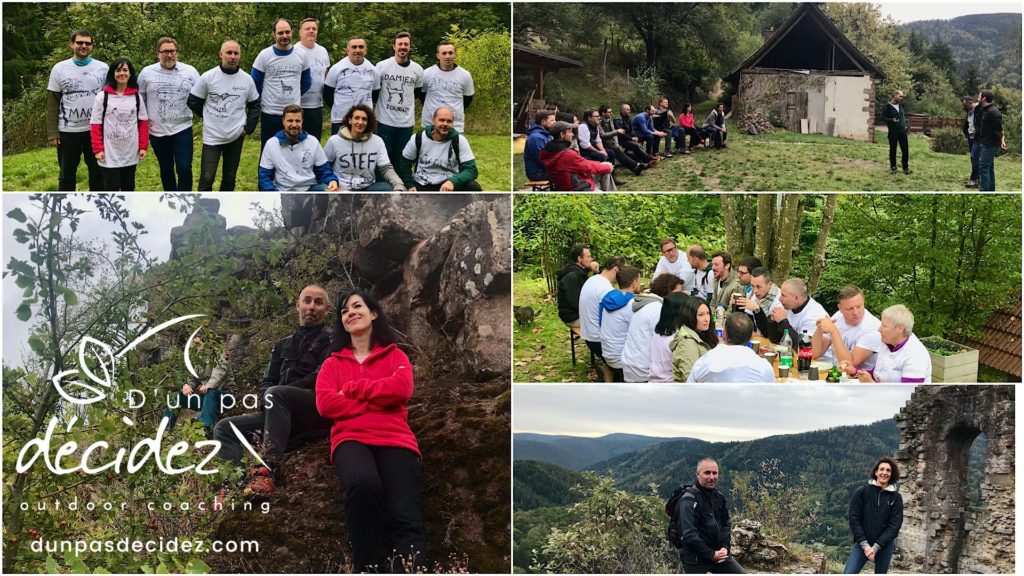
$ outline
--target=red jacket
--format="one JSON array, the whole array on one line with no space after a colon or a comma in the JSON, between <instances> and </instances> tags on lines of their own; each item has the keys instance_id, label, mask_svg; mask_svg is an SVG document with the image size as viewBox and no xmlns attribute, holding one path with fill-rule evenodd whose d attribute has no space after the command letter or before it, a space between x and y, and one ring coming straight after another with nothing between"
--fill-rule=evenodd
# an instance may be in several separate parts
<instances>
[{"instance_id":1,"label":"red jacket","mask_svg":"<svg viewBox=\"0 0 1024 576\"><path fill-rule=\"evenodd\" d=\"M316 405L321 416L334 420L331 432L331 456L342 442L353 440L369 445L403 447L420 454L416 439L408 425L406 404L413 392L413 373L408 357L394 343L387 346L375 346L368 357L361 363L356 360L350 347L331 354L321 367L316 382Z\"/></svg>"},{"instance_id":2,"label":"red jacket","mask_svg":"<svg viewBox=\"0 0 1024 576\"><path fill-rule=\"evenodd\" d=\"M94 154L98 154L104 152L105 148L103 140L103 124L90 124L90 133L92 149ZM148 120L138 119L139 145L139 150L147 150L149 141L148 130ZM128 87L122 96L131 96L138 92L138 89ZM108 85L103 87L103 91L113 95L117 95L116 89Z\"/></svg>"},{"instance_id":3,"label":"red jacket","mask_svg":"<svg viewBox=\"0 0 1024 576\"><path fill-rule=\"evenodd\" d=\"M589 160L584 158L577 152L569 148L558 151L552 151L550 144L540 151L540 158L550 179L553 183L553 189L559 191L574 191L572 177L574 173L578 180L589 183L589 190L595 190L595 185L591 174L601 174L611 172L612 168L606 163Z\"/></svg>"}]
</instances>

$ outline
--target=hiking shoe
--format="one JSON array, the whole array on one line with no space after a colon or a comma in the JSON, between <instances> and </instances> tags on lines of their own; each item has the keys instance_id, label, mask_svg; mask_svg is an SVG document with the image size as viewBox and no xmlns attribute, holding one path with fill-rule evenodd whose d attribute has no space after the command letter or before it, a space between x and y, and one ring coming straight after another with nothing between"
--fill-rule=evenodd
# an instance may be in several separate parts
<instances>
[{"instance_id":1,"label":"hiking shoe","mask_svg":"<svg viewBox=\"0 0 1024 576\"><path fill-rule=\"evenodd\" d=\"M903 171L903 172L905 175L909 175L913 172L908 168L904 168Z\"/></svg>"},{"instance_id":2,"label":"hiking shoe","mask_svg":"<svg viewBox=\"0 0 1024 576\"><path fill-rule=\"evenodd\" d=\"M663 156L665 157L663 158L672 158L673 156L670 152L666 151Z\"/></svg>"},{"instance_id":3,"label":"hiking shoe","mask_svg":"<svg viewBox=\"0 0 1024 576\"><path fill-rule=\"evenodd\" d=\"M964 182L964 186L967 188L974 188L978 187L978 181L969 180Z\"/></svg>"},{"instance_id":4,"label":"hiking shoe","mask_svg":"<svg viewBox=\"0 0 1024 576\"><path fill-rule=\"evenodd\" d=\"M890 173L892 174L896 174L897 172L897 168L895 167L891 167L890 169Z\"/></svg>"},{"instance_id":5,"label":"hiking shoe","mask_svg":"<svg viewBox=\"0 0 1024 576\"><path fill-rule=\"evenodd\" d=\"M637 163L631 171L635 174L633 175L639 176L642 172L647 166L646 164L642 163Z\"/></svg>"},{"instance_id":6,"label":"hiking shoe","mask_svg":"<svg viewBox=\"0 0 1024 576\"><path fill-rule=\"evenodd\" d=\"M688 155L692 154L692 150L688 149L682 149L681 152L682 154L687 155Z\"/></svg>"}]
</instances>

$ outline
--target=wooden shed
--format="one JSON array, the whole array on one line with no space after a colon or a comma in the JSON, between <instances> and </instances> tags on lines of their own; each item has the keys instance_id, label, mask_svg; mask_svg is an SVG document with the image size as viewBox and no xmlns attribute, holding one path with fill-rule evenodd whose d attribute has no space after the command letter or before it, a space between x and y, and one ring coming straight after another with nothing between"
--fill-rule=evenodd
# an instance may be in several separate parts
<instances>
[{"instance_id":1,"label":"wooden shed","mask_svg":"<svg viewBox=\"0 0 1024 576\"><path fill-rule=\"evenodd\" d=\"M726 77L738 91L732 109L742 114L757 112L795 132L817 133L863 141L874 141L874 112L876 88L886 77L883 71L857 48L815 4L803 3L798 6L788 20L776 30L766 31L764 44Z\"/></svg>"},{"instance_id":2,"label":"wooden shed","mask_svg":"<svg viewBox=\"0 0 1024 576\"><path fill-rule=\"evenodd\" d=\"M1019 297L1016 304L1009 308L992 313L981 328L982 335L971 340L969 344L979 350L979 363L1007 374L1013 381L1020 382L1022 378L1022 304Z\"/></svg>"},{"instance_id":3,"label":"wooden shed","mask_svg":"<svg viewBox=\"0 0 1024 576\"><path fill-rule=\"evenodd\" d=\"M524 95L519 108L516 112L516 126L527 126L534 113L549 108L544 96L544 87L545 77L547 73L566 68L582 68L583 64L579 61L543 51L518 43L513 43L513 69L526 69L531 72L533 77L533 83Z\"/></svg>"}]
</instances>

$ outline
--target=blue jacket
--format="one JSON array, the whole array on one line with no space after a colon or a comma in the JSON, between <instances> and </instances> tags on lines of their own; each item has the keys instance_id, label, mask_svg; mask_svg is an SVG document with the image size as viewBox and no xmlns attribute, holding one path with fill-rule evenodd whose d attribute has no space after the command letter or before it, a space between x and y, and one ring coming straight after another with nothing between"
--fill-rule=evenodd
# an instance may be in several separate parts
<instances>
[{"instance_id":1,"label":"blue jacket","mask_svg":"<svg viewBox=\"0 0 1024 576\"><path fill-rule=\"evenodd\" d=\"M625 292L614 289L605 294L600 303L599 312L599 326L603 319L603 312L606 310L611 311L615 311L628 305L635 295L631 292Z\"/></svg>"},{"instance_id":2,"label":"blue jacket","mask_svg":"<svg viewBox=\"0 0 1024 576\"><path fill-rule=\"evenodd\" d=\"M651 135L654 131L653 120L648 116L646 112L641 112L634 116L632 120L632 127L634 135L642 139Z\"/></svg>"},{"instance_id":3,"label":"blue jacket","mask_svg":"<svg viewBox=\"0 0 1024 576\"><path fill-rule=\"evenodd\" d=\"M260 191L276 191L277 189L274 181L276 174L276 170L272 168L265 168L259 165L258 172L258 186ZM329 161L314 167L314 173L318 182L326 184L332 181L338 181L337 176L333 173ZM289 141L283 129L275 135L281 145L286 145ZM302 142L310 135L305 131L300 131L297 142Z\"/></svg>"},{"instance_id":4,"label":"blue jacket","mask_svg":"<svg viewBox=\"0 0 1024 576\"><path fill-rule=\"evenodd\" d=\"M553 138L546 129L533 122L527 132L528 136L526 141L524 153L524 160L527 177L533 179L547 180L548 178L546 171L539 158L539 154L546 144L552 140Z\"/></svg>"}]
</instances>

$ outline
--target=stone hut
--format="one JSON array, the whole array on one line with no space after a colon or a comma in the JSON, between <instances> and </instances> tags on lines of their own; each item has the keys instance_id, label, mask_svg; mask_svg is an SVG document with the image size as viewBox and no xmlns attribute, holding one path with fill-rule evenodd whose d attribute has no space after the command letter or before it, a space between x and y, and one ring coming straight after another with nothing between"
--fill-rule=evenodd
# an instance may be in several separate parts
<instances>
[{"instance_id":1,"label":"stone hut","mask_svg":"<svg viewBox=\"0 0 1024 576\"><path fill-rule=\"evenodd\" d=\"M856 48L815 4L804 3L799 5L787 21L776 30L766 31L763 45L728 75L727 79L737 90L732 109L743 114L760 113L793 132L817 133L863 141L874 141L875 94L878 84L887 78L882 69Z\"/></svg>"}]
</instances>

